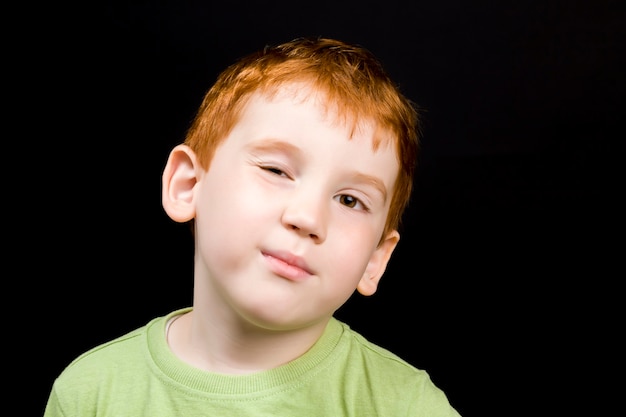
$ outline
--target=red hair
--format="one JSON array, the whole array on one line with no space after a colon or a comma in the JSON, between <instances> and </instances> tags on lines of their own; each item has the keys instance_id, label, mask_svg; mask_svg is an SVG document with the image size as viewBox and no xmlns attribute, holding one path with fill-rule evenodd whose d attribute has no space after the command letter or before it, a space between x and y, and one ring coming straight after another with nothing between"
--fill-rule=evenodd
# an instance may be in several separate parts
<instances>
[{"instance_id":1,"label":"red hair","mask_svg":"<svg viewBox=\"0 0 626 417\"><path fill-rule=\"evenodd\" d=\"M271 96L287 84L304 83L323 96L327 105L331 105L340 119L355 129L360 121L373 121L377 128L390 132L395 141L394 145L399 163L399 170L393 191L389 212L381 240L390 232L399 228L402 215L410 199L419 143L419 120L415 105L402 94L374 55L363 47L325 38L300 38L275 46L267 46L262 50L244 57L223 71L205 95L184 141L197 153L202 168L208 168L217 147L228 136L252 93L259 92ZM381 144L377 142L372 145L376 147Z\"/></svg>"}]
</instances>

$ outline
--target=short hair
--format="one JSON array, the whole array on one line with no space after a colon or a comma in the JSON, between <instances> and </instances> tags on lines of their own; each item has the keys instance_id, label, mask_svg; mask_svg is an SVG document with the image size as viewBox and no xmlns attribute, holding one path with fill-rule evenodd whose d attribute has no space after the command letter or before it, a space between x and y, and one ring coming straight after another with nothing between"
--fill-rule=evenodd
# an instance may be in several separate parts
<instances>
[{"instance_id":1,"label":"short hair","mask_svg":"<svg viewBox=\"0 0 626 417\"><path fill-rule=\"evenodd\" d=\"M299 38L274 46L267 46L261 50L243 57L219 74L215 83L206 93L186 135L185 142L197 154L200 165L207 170L216 149L228 135L238 120L242 110L252 94L258 92L270 96L274 95L284 84L305 83L315 91L323 94L326 103L335 107L338 116L355 128L360 121L373 121L376 128L390 132L395 141L395 149L399 164L399 169L381 242L388 233L399 228L403 213L410 200L420 138L420 130L417 106L402 94L398 85L393 82L382 66L381 62L368 50L361 46L327 38Z\"/></svg>"}]
</instances>

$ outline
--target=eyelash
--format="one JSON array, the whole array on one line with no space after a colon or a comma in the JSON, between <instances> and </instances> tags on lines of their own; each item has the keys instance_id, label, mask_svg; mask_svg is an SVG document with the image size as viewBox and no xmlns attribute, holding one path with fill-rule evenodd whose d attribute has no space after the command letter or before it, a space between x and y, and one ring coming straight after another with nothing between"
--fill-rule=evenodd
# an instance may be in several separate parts
<instances>
[{"instance_id":1,"label":"eyelash","mask_svg":"<svg viewBox=\"0 0 626 417\"><path fill-rule=\"evenodd\" d=\"M356 205L360 205L363 211L369 212L370 210L369 206L365 204L362 200L352 195L348 194L341 194L337 196L341 204L349 208L355 208ZM274 175L282 177L291 178L286 172L281 169L274 166L259 166L262 170L267 171ZM354 200L355 206L351 206L342 202L346 197Z\"/></svg>"},{"instance_id":2,"label":"eyelash","mask_svg":"<svg viewBox=\"0 0 626 417\"><path fill-rule=\"evenodd\" d=\"M290 178L290 177L286 172L279 168L272 166L260 166L261 169L269 172L275 175L280 176L284 176L288 178Z\"/></svg>"}]
</instances>

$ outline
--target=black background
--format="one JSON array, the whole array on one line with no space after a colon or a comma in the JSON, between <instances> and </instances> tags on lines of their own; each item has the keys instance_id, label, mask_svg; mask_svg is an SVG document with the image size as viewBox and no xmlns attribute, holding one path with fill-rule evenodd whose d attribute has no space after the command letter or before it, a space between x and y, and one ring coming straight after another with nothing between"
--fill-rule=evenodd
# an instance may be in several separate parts
<instances>
[{"instance_id":1,"label":"black background","mask_svg":"<svg viewBox=\"0 0 626 417\"><path fill-rule=\"evenodd\" d=\"M160 177L170 148L181 141L200 100L219 72L243 54L300 36L327 36L361 44L376 54L407 96L423 109L423 140L414 194L401 231L403 237L377 293L368 299L356 295L336 314L367 337L427 371L464 417L552 412L593 397L594 408L607 401L592 396L597 388L609 394L607 375L615 364L607 358L621 336L616 317L620 311L623 252L622 214L624 150L624 38L626 19L623 1L397 1L380 2L270 2L221 4L195 1L95 2L48 22L39 39L48 55L39 57L35 69L47 74L29 84L43 89L28 97L43 133L37 133L35 150L37 182L27 184L33 199L33 230L24 227L27 270L37 279L36 318L28 320L34 346L46 353L29 358L37 373L35 408L42 410L54 377L79 353L192 301L192 240L186 226L173 223L161 209Z\"/></svg>"}]
</instances>

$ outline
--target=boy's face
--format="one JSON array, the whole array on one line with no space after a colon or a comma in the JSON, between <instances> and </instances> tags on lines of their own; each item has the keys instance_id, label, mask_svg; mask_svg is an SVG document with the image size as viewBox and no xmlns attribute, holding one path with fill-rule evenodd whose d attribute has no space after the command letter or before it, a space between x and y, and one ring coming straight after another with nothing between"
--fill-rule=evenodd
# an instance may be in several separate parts
<instances>
[{"instance_id":1,"label":"boy's face","mask_svg":"<svg viewBox=\"0 0 626 417\"><path fill-rule=\"evenodd\" d=\"M362 126L350 140L346 126L336 123L332 114L326 117L316 101L291 94L280 94L270 101L259 95L253 95L235 127L216 152L207 171L202 171L194 188L197 243L195 274L197 296L218 307L263 327L277 330L295 328L327 320L357 289L365 295L372 295L398 239L395 233L378 246L384 227L399 166L393 147L383 144L375 151L372 146L374 126Z\"/></svg>"}]
</instances>

